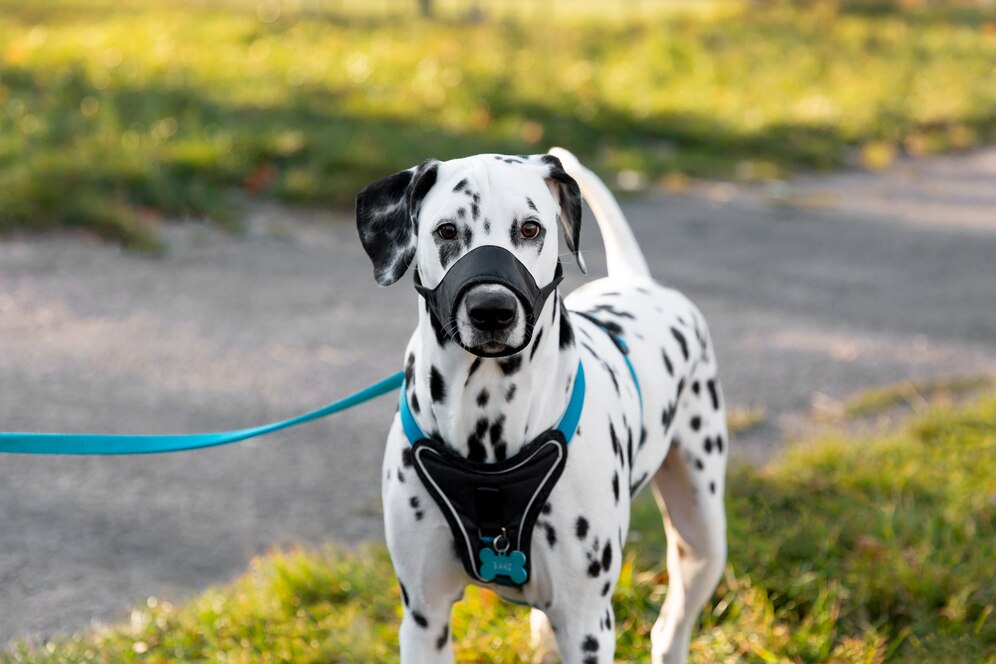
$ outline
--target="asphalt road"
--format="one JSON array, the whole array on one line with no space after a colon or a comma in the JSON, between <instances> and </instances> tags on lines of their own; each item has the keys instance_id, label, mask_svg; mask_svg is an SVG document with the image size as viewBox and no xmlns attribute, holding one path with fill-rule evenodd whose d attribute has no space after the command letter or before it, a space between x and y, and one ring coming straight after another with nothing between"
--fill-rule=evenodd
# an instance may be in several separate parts
<instances>
[{"instance_id":1,"label":"asphalt road","mask_svg":"<svg viewBox=\"0 0 996 664\"><path fill-rule=\"evenodd\" d=\"M377 289L350 223L336 223L332 215L261 206L251 209L245 235L234 239L196 225L173 227L167 257L155 260L67 237L0 241L0 429L123 432L185 432L241 427L298 414L396 371L415 317L414 294L407 280L390 289ZM840 399L866 387L908 378L996 371L996 149L905 165L883 175L846 174L762 187L703 185L686 192L627 200L624 205L658 278L685 291L698 302L710 322L730 404L766 408L767 424L733 441L733 456L759 460L776 452L816 399ZM39 637L82 629L91 621L121 618L127 605L151 595L178 599L240 573L251 556L283 543L381 538L378 479L382 440L395 405L386 398L335 418L253 442L198 452L135 458L0 457L0 643L27 635ZM596 276L604 267L596 229L590 221L583 232L589 265ZM568 288L582 281L569 269Z\"/></svg>"}]
</instances>

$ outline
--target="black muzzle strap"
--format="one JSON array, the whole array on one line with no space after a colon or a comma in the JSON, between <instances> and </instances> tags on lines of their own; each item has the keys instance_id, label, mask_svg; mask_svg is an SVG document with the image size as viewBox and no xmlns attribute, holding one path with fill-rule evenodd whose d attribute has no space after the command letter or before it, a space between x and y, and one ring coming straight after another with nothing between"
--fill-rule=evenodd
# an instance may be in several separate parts
<instances>
[{"instance_id":1,"label":"black muzzle strap","mask_svg":"<svg viewBox=\"0 0 996 664\"><path fill-rule=\"evenodd\" d=\"M477 285L490 284L500 285L510 290L522 304L526 319L526 333L522 344L515 348L511 348L500 355L509 355L521 351L530 341L532 330L546 300L563 279L563 268L558 260L553 281L542 288L538 286L527 268L509 250L493 245L486 245L474 249L463 256L450 268L436 287L431 289L422 285L418 272L415 273L415 288L428 304L430 314L434 316L449 338L455 340L456 327L456 315L460 302L469 289Z\"/></svg>"}]
</instances>

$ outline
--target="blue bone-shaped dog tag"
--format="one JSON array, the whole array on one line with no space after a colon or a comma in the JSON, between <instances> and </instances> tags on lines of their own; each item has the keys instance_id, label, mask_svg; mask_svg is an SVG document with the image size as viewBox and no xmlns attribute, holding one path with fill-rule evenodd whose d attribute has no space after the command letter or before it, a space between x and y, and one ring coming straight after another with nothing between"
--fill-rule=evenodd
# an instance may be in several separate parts
<instances>
[{"instance_id":1,"label":"blue bone-shaped dog tag","mask_svg":"<svg viewBox=\"0 0 996 664\"><path fill-rule=\"evenodd\" d=\"M512 551L506 554L496 552L489 548L482 548L479 553L479 558L481 563L480 574L482 579L489 582L494 580L499 575L507 577L515 583L520 585L526 582L527 576L525 568L526 555L519 551Z\"/></svg>"}]
</instances>

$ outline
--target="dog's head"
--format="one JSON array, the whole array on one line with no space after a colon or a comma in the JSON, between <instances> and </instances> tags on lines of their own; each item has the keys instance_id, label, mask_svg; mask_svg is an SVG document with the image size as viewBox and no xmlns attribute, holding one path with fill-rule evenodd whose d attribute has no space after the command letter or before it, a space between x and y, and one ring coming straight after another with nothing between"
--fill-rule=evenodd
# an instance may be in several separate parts
<instances>
[{"instance_id":1,"label":"dog's head","mask_svg":"<svg viewBox=\"0 0 996 664\"><path fill-rule=\"evenodd\" d=\"M484 275L473 279L475 257L489 256L492 263L508 263L525 279L525 272L540 289L554 282L559 260L558 225L563 228L566 244L584 270L578 248L581 218L581 199L577 183L565 172L559 160L551 155L520 156L482 155L443 162L431 160L373 183L360 192L355 206L360 240L373 263L376 281L384 287L397 281L414 261L423 295L432 290L447 299L442 308L453 313L449 320L437 320L445 335L476 355L489 356L511 353L527 345L532 332L530 305L510 281ZM466 287L437 288L456 263L469 253L484 247L491 247L470 257L457 271ZM428 307L434 316L440 309Z\"/></svg>"}]
</instances>

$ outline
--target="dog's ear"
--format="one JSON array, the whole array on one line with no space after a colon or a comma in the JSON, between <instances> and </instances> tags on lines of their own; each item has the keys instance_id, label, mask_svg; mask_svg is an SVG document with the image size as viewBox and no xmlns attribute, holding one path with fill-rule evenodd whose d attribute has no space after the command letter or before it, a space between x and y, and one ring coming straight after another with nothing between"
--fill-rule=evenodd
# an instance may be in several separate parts
<instances>
[{"instance_id":1,"label":"dog's ear","mask_svg":"<svg viewBox=\"0 0 996 664\"><path fill-rule=\"evenodd\" d=\"M581 196L578 184L564 169L561 162L556 156L546 154L540 156L540 160L544 163L547 169L546 181L554 197L560 203L560 222L563 229L567 247L574 255L582 273L587 273L586 265L580 251L580 234L582 214Z\"/></svg>"},{"instance_id":2,"label":"dog's ear","mask_svg":"<svg viewBox=\"0 0 996 664\"><path fill-rule=\"evenodd\" d=\"M358 233L363 247L373 263L376 282L382 286L387 286L396 282L404 274L414 257L416 248L417 222L422 201L436 181L439 161L429 159L418 166L394 174L367 186L356 197L356 218Z\"/></svg>"}]
</instances>

